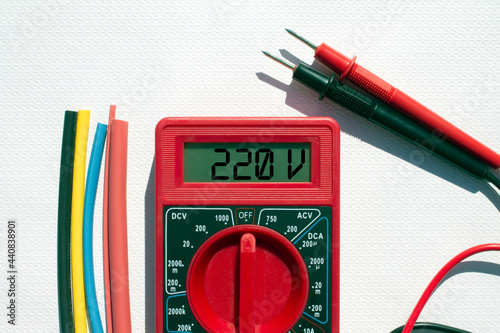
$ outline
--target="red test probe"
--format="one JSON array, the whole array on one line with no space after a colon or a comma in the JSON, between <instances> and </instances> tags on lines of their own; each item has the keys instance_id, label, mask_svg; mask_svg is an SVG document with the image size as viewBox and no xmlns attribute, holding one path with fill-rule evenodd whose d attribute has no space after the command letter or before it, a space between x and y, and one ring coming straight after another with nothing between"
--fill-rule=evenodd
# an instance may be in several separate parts
<instances>
[{"instance_id":1,"label":"red test probe","mask_svg":"<svg viewBox=\"0 0 500 333\"><path fill-rule=\"evenodd\" d=\"M315 45L290 29L285 30L315 50L315 57L330 68L335 72L340 75L339 81L346 79L375 97L381 100L397 110L432 130L436 130L450 141L458 145L490 166L496 169L500 168L500 155L495 152L426 107L408 95L383 80L363 67L355 63L356 57L350 59L324 43L318 46Z\"/></svg>"}]
</instances>

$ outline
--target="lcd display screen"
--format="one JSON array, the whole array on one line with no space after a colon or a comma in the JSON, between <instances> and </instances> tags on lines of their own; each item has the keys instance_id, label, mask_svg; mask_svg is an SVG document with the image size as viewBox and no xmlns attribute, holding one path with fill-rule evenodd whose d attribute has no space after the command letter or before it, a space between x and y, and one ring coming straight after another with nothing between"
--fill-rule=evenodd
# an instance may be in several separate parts
<instances>
[{"instance_id":1,"label":"lcd display screen","mask_svg":"<svg viewBox=\"0 0 500 333\"><path fill-rule=\"evenodd\" d=\"M283 142L278 143L244 142L201 143L187 142L184 145L184 182L279 182L283 183L298 182L311 182L311 142Z\"/></svg>"}]
</instances>

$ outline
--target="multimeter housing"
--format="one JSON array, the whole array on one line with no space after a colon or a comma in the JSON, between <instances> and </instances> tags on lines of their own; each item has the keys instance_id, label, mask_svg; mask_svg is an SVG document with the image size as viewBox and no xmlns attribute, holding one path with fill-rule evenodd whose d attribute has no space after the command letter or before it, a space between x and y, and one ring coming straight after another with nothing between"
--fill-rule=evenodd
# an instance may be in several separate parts
<instances>
[{"instance_id":1,"label":"multimeter housing","mask_svg":"<svg viewBox=\"0 0 500 333\"><path fill-rule=\"evenodd\" d=\"M186 280L190 263L198 248L213 234L236 225L255 224L278 231L297 247L303 258L309 274L309 296L304 312L290 332L301 333L339 333L339 169L339 127L335 121L327 117L289 118L163 118L156 127L155 170L156 332L205 332L203 326L198 323L189 306L186 294ZM214 155L216 160L204 161L204 152ZM231 152L237 161L236 165L228 159ZM196 156L203 160L197 162Z\"/></svg>"}]
</instances>

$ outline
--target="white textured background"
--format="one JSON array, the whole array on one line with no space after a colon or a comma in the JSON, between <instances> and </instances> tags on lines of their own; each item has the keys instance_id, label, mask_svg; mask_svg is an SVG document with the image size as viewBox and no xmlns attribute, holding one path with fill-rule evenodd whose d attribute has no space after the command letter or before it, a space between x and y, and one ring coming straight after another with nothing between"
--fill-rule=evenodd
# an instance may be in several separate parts
<instances>
[{"instance_id":1,"label":"white textured background","mask_svg":"<svg viewBox=\"0 0 500 333\"><path fill-rule=\"evenodd\" d=\"M471 246L500 240L500 195L491 187L464 174L328 101L318 102L316 94L297 83L291 83L291 72L260 54L263 49L292 59L291 54L311 64L314 52L287 34L283 28L289 27L318 44L324 41L348 55L358 54L358 62L436 111L500 153L500 48L500 2L475 0L408 3L404 1L229 1L114 1L105 5L98 1L1 1L0 8L0 256L0 332L57 332L56 235L59 158L64 110L92 109L90 140L97 122L106 122L110 103L117 103L117 117L130 121L128 197L131 296L133 332L153 331L154 304L153 275L153 186L154 127L165 116L331 116L339 122L342 131L341 182L341 332L388 332L404 323L430 279L451 257ZM473 257L439 288L419 319L442 323L477 332L497 332L500 327L500 254L489 254ZM13 217L19 220L18 324L14 329L6 324L6 248L6 220ZM101 237L99 223L95 227L96 266L101 265L100 252ZM99 191L95 221L101 222L102 195ZM98 293L102 304L102 272L98 271ZM315 62L313 66L327 72L325 67Z\"/></svg>"}]
</instances>

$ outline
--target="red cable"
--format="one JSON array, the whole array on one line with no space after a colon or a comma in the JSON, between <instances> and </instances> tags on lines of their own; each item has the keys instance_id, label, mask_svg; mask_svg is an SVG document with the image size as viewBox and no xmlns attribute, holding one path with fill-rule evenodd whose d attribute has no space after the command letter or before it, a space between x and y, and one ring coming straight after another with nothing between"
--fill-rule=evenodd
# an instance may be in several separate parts
<instances>
[{"instance_id":1,"label":"red cable","mask_svg":"<svg viewBox=\"0 0 500 333\"><path fill-rule=\"evenodd\" d=\"M494 244L485 244L476 246L464 251L456 256L445 265L436 275L430 283L422 295L409 318L402 333L410 333L412 330L423 308L439 284L446 275L450 272L452 268L465 259L473 255L481 252L490 251L500 251L500 244Z\"/></svg>"}]
</instances>

